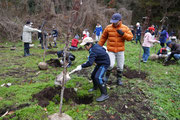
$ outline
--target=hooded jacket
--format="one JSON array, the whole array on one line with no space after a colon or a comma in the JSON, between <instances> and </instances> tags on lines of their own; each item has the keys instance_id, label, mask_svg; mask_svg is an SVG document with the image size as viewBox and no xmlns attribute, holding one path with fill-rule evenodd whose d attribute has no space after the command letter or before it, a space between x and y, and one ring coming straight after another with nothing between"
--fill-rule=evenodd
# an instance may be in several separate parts
<instances>
[{"instance_id":1,"label":"hooded jacket","mask_svg":"<svg viewBox=\"0 0 180 120\"><path fill-rule=\"evenodd\" d=\"M149 31L146 33L145 33L144 37L144 41L142 45L144 47L149 47L153 46L153 43L157 41L153 39L153 37Z\"/></svg>"},{"instance_id":2,"label":"hooded jacket","mask_svg":"<svg viewBox=\"0 0 180 120\"><path fill-rule=\"evenodd\" d=\"M100 36L102 33L102 26L101 25L97 26L96 24L96 27L93 33L96 33L97 36Z\"/></svg>"},{"instance_id":3,"label":"hooded jacket","mask_svg":"<svg viewBox=\"0 0 180 120\"><path fill-rule=\"evenodd\" d=\"M171 54L168 56L167 61L169 61L174 55L175 54L180 54L180 44L174 43L172 41L171 45L172 44L171 50Z\"/></svg>"},{"instance_id":4,"label":"hooded jacket","mask_svg":"<svg viewBox=\"0 0 180 120\"><path fill-rule=\"evenodd\" d=\"M108 25L105 29L103 33L99 42L97 43L101 46L103 46L107 40L107 50L111 52L116 52L114 53L118 52L126 50L125 49L125 40L130 41L132 40L133 36L132 32L131 31L128 27L121 23L118 25L120 26L114 27L113 24ZM118 33L117 30L121 30L125 33L124 34L123 36Z\"/></svg>"}]
</instances>

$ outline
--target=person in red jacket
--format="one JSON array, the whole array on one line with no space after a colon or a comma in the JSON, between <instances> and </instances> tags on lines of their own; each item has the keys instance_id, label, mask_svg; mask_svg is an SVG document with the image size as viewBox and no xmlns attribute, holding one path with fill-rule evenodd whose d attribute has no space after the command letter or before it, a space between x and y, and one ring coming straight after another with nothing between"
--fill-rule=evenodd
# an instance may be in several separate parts
<instances>
[{"instance_id":1,"label":"person in red jacket","mask_svg":"<svg viewBox=\"0 0 180 120\"><path fill-rule=\"evenodd\" d=\"M72 40L71 45L72 46L68 49L74 51L78 49L77 44L78 46L79 40L78 42L79 36L77 34Z\"/></svg>"}]
</instances>

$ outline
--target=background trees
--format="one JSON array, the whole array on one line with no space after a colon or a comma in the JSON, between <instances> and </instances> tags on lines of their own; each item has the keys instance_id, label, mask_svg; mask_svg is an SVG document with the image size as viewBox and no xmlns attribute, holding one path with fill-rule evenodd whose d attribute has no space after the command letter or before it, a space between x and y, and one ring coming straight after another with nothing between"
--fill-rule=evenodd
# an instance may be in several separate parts
<instances>
[{"instance_id":1,"label":"background trees","mask_svg":"<svg viewBox=\"0 0 180 120\"><path fill-rule=\"evenodd\" d=\"M149 16L150 20L149 24L162 25L162 23L167 26L170 32L173 28L178 36L179 29L180 25L180 7L179 9L180 1L178 0L136 0L128 0L128 2L125 0L15 0L17 1L11 0L0 0L0 16L1 14L0 23L0 40L7 39L12 41L19 40L22 32L22 26L24 25L25 21L30 20L34 22L35 27L38 27L42 22L45 18L48 21L46 27L47 31L51 29L52 24L56 24L57 27L62 37L64 36L66 23L67 12L79 9L79 13L75 12L71 15L75 18L78 14L77 22L72 28L72 34L78 33L80 34L83 29L87 28L92 32L97 22L100 22L104 28L108 23L109 25L109 20L111 16L114 12L120 12L123 16L123 23L127 25L131 24L134 25L137 21L142 22L144 16ZM165 21L160 21L164 18Z\"/></svg>"}]
</instances>

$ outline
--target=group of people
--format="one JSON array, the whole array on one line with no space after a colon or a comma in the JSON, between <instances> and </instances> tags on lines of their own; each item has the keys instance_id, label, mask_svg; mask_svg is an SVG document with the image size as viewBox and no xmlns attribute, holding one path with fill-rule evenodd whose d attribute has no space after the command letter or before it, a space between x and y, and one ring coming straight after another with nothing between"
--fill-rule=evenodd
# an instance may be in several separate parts
<instances>
[{"instance_id":1,"label":"group of people","mask_svg":"<svg viewBox=\"0 0 180 120\"><path fill-rule=\"evenodd\" d=\"M95 44L93 38L89 37L86 29L83 33L84 35L81 45L80 43L80 45L85 47L85 49L89 51L89 55L88 60L84 63L76 67L76 70L79 71L87 67L92 66L95 61L96 65L92 73L91 74L91 78L93 82L93 88L90 89L89 92L99 89L102 95L95 100L99 102L103 101L109 98L106 85L111 73L111 71L115 64L116 61L117 63L117 85L123 85L122 78L122 77L124 66L125 56L124 58L125 45L125 41L131 41L133 37L133 35L131 31L127 26L122 23L122 18L121 14L117 13L116 13L112 15L110 22L111 24L105 27L104 31L102 31L102 26L98 23L94 31L95 34L96 32L96 38L95 42L98 44ZM148 29L144 36L144 41L142 45L144 52L142 59L143 62L147 62L148 58L150 54L150 48L152 45L152 43L160 43L159 41L154 39L153 35L154 31L154 27L152 26L148 28ZM168 41L166 44L171 48L172 53L168 58L167 60L174 56L180 55L180 45ZM26 27L27 31L28 32L23 34L23 41L26 43L24 36L28 33L29 34L31 33L29 31L34 31L41 32L41 30L30 28L30 24L29 22L26 26L25 24L24 30ZM77 46L79 37L77 34L72 40L71 46L70 49L73 50L77 49ZM136 39L137 43L138 41L140 42L139 38L141 35L140 23L137 24L138 30L138 35ZM63 55L63 51L58 52L58 57L64 56ZM106 43L107 41L107 50L103 47ZM70 59L75 59L75 56L71 56L72 58ZM26 44L24 46L26 51L26 49L27 48ZM28 38L29 42L30 40L32 38ZM66 60L70 60L69 58Z\"/></svg>"},{"instance_id":2,"label":"group of people","mask_svg":"<svg viewBox=\"0 0 180 120\"><path fill-rule=\"evenodd\" d=\"M180 44L176 43L177 39L175 36L171 35L171 37L169 37L168 32L166 30L166 26L163 26L161 32L159 32L159 40L156 40L154 34L155 36L155 30L154 26L150 26L152 27L149 27L144 36L144 41L142 45L144 53L143 54L142 58L142 62L146 63L148 59L148 58L150 55L150 47L154 46L153 45L153 43L159 43L161 47L161 48L158 52L157 54L158 56L164 54L165 54L167 58L165 59L164 64L166 64L173 56L175 60L179 60L180 58ZM172 51L168 53L167 50L169 49ZM166 40L169 39L168 41ZM165 51L167 52L162 52ZM165 45L166 43L166 47Z\"/></svg>"},{"instance_id":3,"label":"group of people","mask_svg":"<svg viewBox=\"0 0 180 120\"><path fill-rule=\"evenodd\" d=\"M93 82L93 88L88 91L90 92L99 89L102 95L95 100L99 102L103 101L109 98L107 91L106 83L109 78L111 71L115 64L116 59L117 61L117 85L123 85L122 79L122 75L124 66L124 55L125 45L125 41L131 41L133 37L133 35L131 31L126 25L122 24L122 18L120 14L116 13L112 15L110 22L111 23L112 23L105 28L97 44L94 44L94 40L90 37L85 37L80 45L84 45L87 51L88 49L89 53L88 61L83 64L76 67L76 70L82 70L82 69L93 65L95 61L96 65L91 75L91 78ZM107 41L107 52L106 50L103 46Z\"/></svg>"},{"instance_id":4,"label":"group of people","mask_svg":"<svg viewBox=\"0 0 180 120\"><path fill-rule=\"evenodd\" d=\"M53 38L54 46L53 47L57 47L57 43L56 40L57 42L58 32L55 28L55 26L53 26L53 28L51 32L52 33L49 33L45 31L44 30L42 34L42 32L38 32L38 39L41 45L41 47L43 50L45 46L45 49L48 49L48 45L50 45L51 48L52 46L52 42L51 44L52 41L50 41L50 38ZM39 30L41 27L40 25Z\"/></svg>"}]
</instances>

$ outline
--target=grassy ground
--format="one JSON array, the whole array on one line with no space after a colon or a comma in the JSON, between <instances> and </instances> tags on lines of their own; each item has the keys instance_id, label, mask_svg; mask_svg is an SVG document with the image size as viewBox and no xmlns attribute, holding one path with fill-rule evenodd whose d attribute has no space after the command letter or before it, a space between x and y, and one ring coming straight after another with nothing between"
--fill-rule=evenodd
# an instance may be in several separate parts
<instances>
[{"instance_id":1,"label":"grassy ground","mask_svg":"<svg viewBox=\"0 0 180 120\"><path fill-rule=\"evenodd\" d=\"M173 120L180 119L180 86L179 82L180 74L180 64L178 63L174 65L164 66L156 61L147 60L149 61L145 64L141 63L141 70L149 74L145 81L137 78L133 79L129 79L123 76L124 86L119 88L115 85L111 85L108 91L112 100L114 104L108 104L112 101L102 103L98 103L94 100L100 95L99 91L91 93L86 92L93 86L88 80L92 67L85 71L89 71L87 75L75 74L71 75L71 80L66 85L67 88L76 88L77 92L77 96L81 97L93 95L93 102L89 104L75 104L71 101L64 101L63 107L63 111L71 116L75 120L84 120L88 119L101 120L103 116L107 116L103 118L112 119L134 120L137 119L160 119ZM9 50L13 43L4 43L0 44L8 48L0 48L1 52L0 53L0 85L7 83L12 83L11 87L0 87L0 113L2 114L8 111L10 115L4 117L0 117L0 120L7 119L18 120L16 119L25 120L44 120L48 119L47 116L59 111L59 105L51 101L47 107L42 107L38 105L38 101L32 101L32 95L39 92L45 88L54 86L54 81L56 77L64 68L55 68L51 67L46 71L40 71L37 66L39 62L43 61L43 50L37 47L38 42L35 42L35 47L29 50L33 56L23 57L23 47L21 41L15 44L17 48L14 52ZM134 70L139 70L138 60L139 58L139 46L133 43L129 42L126 44L125 59L125 65ZM88 53L87 51L76 51L72 52L76 57L72 67L68 68L68 71L70 71L80 64L84 63L87 59ZM148 108L148 112L141 111L138 107L143 105ZM59 47L50 50L56 51L64 48L62 43L57 46ZM47 55L46 60L58 57L55 55ZM151 53L155 53L155 48L151 48ZM123 112L127 109L131 110L128 112ZM156 51L159 47L156 44ZM123 109L120 111L118 106ZM134 103L133 105L129 105L129 103ZM112 82L115 78L111 78ZM105 115L101 113L105 111ZM110 114L110 118L106 117Z\"/></svg>"}]
</instances>

